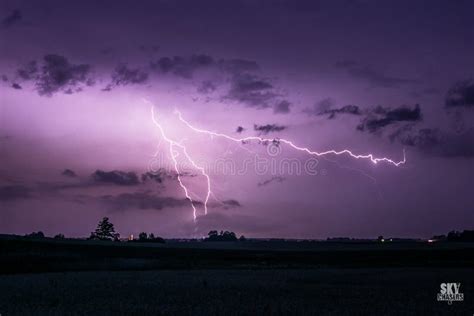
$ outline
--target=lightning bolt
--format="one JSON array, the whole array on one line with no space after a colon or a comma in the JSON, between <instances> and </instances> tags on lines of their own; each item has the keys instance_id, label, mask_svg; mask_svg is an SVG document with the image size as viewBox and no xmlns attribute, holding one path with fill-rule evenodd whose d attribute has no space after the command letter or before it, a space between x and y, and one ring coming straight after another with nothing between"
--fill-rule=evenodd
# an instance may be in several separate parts
<instances>
[{"instance_id":1,"label":"lightning bolt","mask_svg":"<svg viewBox=\"0 0 474 316\"><path fill-rule=\"evenodd\" d=\"M281 138L268 138L257 136L251 136L240 138L233 137L226 134L211 131L195 127L183 118L179 111L175 109L174 113L178 116L178 119L190 129L196 133L205 134L211 137L220 137L240 144L251 141L283 143L297 151L303 152L310 155L319 157L329 155L337 155L335 156L346 155L355 159L364 159L369 160L374 164L381 162L387 163L397 167L406 163L406 159L405 150L403 150L403 159L398 161L385 157L376 157L372 154L356 154L348 149L336 150L332 149L320 152L312 150L306 147L302 147L295 144L289 140ZM153 104L151 110L152 121L159 129L161 136L169 145L170 154L176 171L179 184L183 190L186 197L190 202L193 210L193 217L195 221L197 217L197 209L188 189L181 179L177 161L178 153L175 148L179 148L190 163L195 168L207 179L207 192L204 204L204 211L207 215L207 206L210 196L213 195L211 188L211 180L204 168L195 163L187 151L186 147L180 142L174 141L167 136L163 128L156 118ZM145 100L147 103L151 103Z\"/></svg>"},{"instance_id":2,"label":"lightning bolt","mask_svg":"<svg viewBox=\"0 0 474 316\"><path fill-rule=\"evenodd\" d=\"M153 122L157 127L159 131L162 138L168 143L170 155L173 163L179 184L183 190L186 197L190 202L191 206L193 210L193 219L196 220L197 216L197 210L193 200L187 188L184 184L181 178L181 174L178 167L178 163L177 158L180 154L176 151L176 147L182 150L186 158L190 161L193 166L201 171L207 177L209 186L208 189L208 193L204 204L206 215L207 213L207 202L211 193L210 188L210 179L203 169L196 165L187 152L186 147L180 143L172 140L166 134L163 128L156 118L153 105L151 108L151 113Z\"/></svg>"}]
</instances>

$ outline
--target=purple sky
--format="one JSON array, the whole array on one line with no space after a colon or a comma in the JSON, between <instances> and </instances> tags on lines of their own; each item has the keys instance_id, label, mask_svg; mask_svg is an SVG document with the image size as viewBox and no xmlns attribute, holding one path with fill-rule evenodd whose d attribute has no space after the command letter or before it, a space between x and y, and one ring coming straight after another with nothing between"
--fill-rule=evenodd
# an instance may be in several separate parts
<instances>
[{"instance_id":1,"label":"purple sky","mask_svg":"<svg viewBox=\"0 0 474 316\"><path fill-rule=\"evenodd\" d=\"M9 1L0 2L0 233L27 233L40 230L50 235L87 236L101 217L108 216L123 236L144 231L167 237L203 236L211 229L227 229L251 237L291 237L300 238L401 236L428 237L455 229L472 229L474 224L474 197L472 190L474 171L474 3L470 1L216 1ZM330 155L316 159L283 145L271 147L255 142L243 144L195 133L178 119L175 108L194 126L236 137L257 136L284 138L317 151L349 149L358 154L368 154L400 160L406 150L407 164L400 166ZM158 121L171 139L184 145L193 159L209 173L213 185L208 215L202 215L207 180L177 152L182 182L190 189L199 215L193 222L192 210L178 182L167 143L151 119L149 102L154 103Z\"/></svg>"}]
</instances>

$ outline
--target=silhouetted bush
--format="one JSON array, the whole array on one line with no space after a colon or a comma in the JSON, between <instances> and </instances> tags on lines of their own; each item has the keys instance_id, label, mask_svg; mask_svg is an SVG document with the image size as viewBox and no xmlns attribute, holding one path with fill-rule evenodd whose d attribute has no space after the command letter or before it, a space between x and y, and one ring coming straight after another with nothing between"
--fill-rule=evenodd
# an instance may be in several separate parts
<instances>
[{"instance_id":1,"label":"silhouetted bush","mask_svg":"<svg viewBox=\"0 0 474 316\"><path fill-rule=\"evenodd\" d=\"M41 231L37 231L39 232L33 232L29 234L25 235L26 237L31 238L44 238L45 236L43 232Z\"/></svg>"},{"instance_id":2,"label":"silhouetted bush","mask_svg":"<svg viewBox=\"0 0 474 316\"><path fill-rule=\"evenodd\" d=\"M138 240L132 240L132 242L141 242L160 243L165 243L165 241L163 238L159 237L155 237L153 233L148 234L145 232L141 232L139 235Z\"/></svg>"},{"instance_id":3,"label":"silhouetted bush","mask_svg":"<svg viewBox=\"0 0 474 316\"><path fill-rule=\"evenodd\" d=\"M208 232L208 237L203 240L206 241L236 241L238 240L235 233L233 232L226 231L222 231L219 233L215 230Z\"/></svg>"},{"instance_id":4,"label":"silhouetted bush","mask_svg":"<svg viewBox=\"0 0 474 316\"><path fill-rule=\"evenodd\" d=\"M63 239L66 237L62 234L58 234L54 236L54 239Z\"/></svg>"},{"instance_id":5,"label":"silhouetted bush","mask_svg":"<svg viewBox=\"0 0 474 316\"><path fill-rule=\"evenodd\" d=\"M141 232L139 235L139 236L138 240L141 241L146 241L148 238L148 236L146 232Z\"/></svg>"}]
</instances>

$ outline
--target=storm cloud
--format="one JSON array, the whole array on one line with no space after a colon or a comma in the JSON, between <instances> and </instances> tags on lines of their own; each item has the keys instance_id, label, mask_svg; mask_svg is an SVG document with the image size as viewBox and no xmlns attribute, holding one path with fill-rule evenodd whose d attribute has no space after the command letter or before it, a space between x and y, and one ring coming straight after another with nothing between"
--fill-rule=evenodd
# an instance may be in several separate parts
<instances>
[{"instance_id":1,"label":"storm cloud","mask_svg":"<svg viewBox=\"0 0 474 316\"><path fill-rule=\"evenodd\" d=\"M90 86L94 84L94 82L90 75L91 66L87 64L71 64L66 57L54 54L51 54L44 56L39 74L34 77L36 89L41 96L50 96L60 91L69 94L81 91L83 86ZM35 71L29 74L30 75L36 73Z\"/></svg>"},{"instance_id":2,"label":"storm cloud","mask_svg":"<svg viewBox=\"0 0 474 316\"><path fill-rule=\"evenodd\" d=\"M271 124L261 125L254 124L254 130L260 133L261 134L265 135L272 132L279 132L284 130L288 127L284 126L275 124Z\"/></svg>"},{"instance_id":3,"label":"storm cloud","mask_svg":"<svg viewBox=\"0 0 474 316\"><path fill-rule=\"evenodd\" d=\"M136 173L132 172L126 172L117 170L109 171L97 170L92 174L92 178L95 182L102 183L106 183L118 185L122 185L126 186L139 184L139 179Z\"/></svg>"},{"instance_id":4,"label":"storm cloud","mask_svg":"<svg viewBox=\"0 0 474 316\"><path fill-rule=\"evenodd\" d=\"M330 119L334 119L335 118L337 114L361 115L362 113L359 107L355 105L346 105L342 107L334 109L327 109L317 113L316 115L320 116L327 115L329 120Z\"/></svg>"},{"instance_id":5,"label":"storm cloud","mask_svg":"<svg viewBox=\"0 0 474 316\"><path fill-rule=\"evenodd\" d=\"M422 117L420 106L416 104L413 109L409 107L405 106L393 109L380 106L378 106L370 111L367 116L361 122L357 127L358 130L363 131L367 131L370 133L375 133L390 125L402 122L405 123L409 122L410 123L421 121Z\"/></svg>"},{"instance_id":6,"label":"storm cloud","mask_svg":"<svg viewBox=\"0 0 474 316\"><path fill-rule=\"evenodd\" d=\"M267 108L271 106L270 102L274 100L278 95L273 90L273 85L267 81L254 75L246 74L240 74L234 76L232 79L231 86L228 92L223 98L226 99L239 102L249 107L261 108Z\"/></svg>"},{"instance_id":7,"label":"storm cloud","mask_svg":"<svg viewBox=\"0 0 474 316\"><path fill-rule=\"evenodd\" d=\"M102 90L106 91L110 91L113 87L131 85L142 84L147 82L149 75L145 72L138 68L130 68L125 64L119 64L115 69L111 76L113 80Z\"/></svg>"},{"instance_id":8,"label":"storm cloud","mask_svg":"<svg viewBox=\"0 0 474 316\"><path fill-rule=\"evenodd\" d=\"M466 108L474 108L474 80L470 79L470 80L459 81L452 86L448 91L446 96L445 103L446 107L451 108L465 107Z\"/></svg>"},{"instance_id":9,"label":"storm cloud","mask_svg":"<svg viewBox=\"0 0 474 316\"><path fill-rule=\"evenodd\" d=\"M2 22L2 27L5 28L9 28L16 24L18 24L22 19L22 14L20 10L16 9L17 10L13 10L10 14L3 18Z\"/></svg>"},{"instance_id":10,"label":"storm cloud","mask_svg":"<svg viewBox=\"0 0 474 316\"><path fill-rule=\"evenodd\" d=\"M192 78L196 70L213 66L215 63L214 58L208 55L202 54L198 55L193 55L189 57L176 56L172 57L163 57L154 62L150 64L152 69L157 70L163 73L171 73L177 76L188 79Z\"/></svg>"}]
</instances>

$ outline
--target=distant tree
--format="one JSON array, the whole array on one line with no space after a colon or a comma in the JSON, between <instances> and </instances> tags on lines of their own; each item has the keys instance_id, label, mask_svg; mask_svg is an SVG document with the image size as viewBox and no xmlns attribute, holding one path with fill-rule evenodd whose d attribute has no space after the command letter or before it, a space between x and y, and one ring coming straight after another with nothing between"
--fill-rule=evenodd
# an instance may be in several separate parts
<instances>
[{"instance_id":1,"label":"distant tree","mask_svg":"<svg viewBox=\"0 0 474 316\"><path fill-rule=\"evenodd\" d=\"M447 240L450 241L459 241L461 233L458 231L453 231L455 230L451 231L450 231L447 236Z\"/></svg>"},{"instance_id":2,"label":"distant tree","mask_svg":"<svg viewBox=\"0 0 474 316\"><path fill-rule=\"evenodd\" d=\"M242 235L239 237L239 241L243 241L241 242L246 241L246 239L244 235Z\"/></svg>"},{"instance_id":3,"label":"distant tree","mask_svg":"<svg viewBox=\"0 0 474 316\"><path fill-rule=\"evenodd\" d=\"M60 233L60 234L55 235L54 238L55 239L63 239L66 237L64 235Z\"/></svg>"},{"instance_id":4,"label":"distant tree","mask_svg":"<svg viewBox=\"0 0 474 316\"><path fill-rule=\"evenodd\" d=\"M44 238L45 236L43 232L41 231L37 231L39 232L33 232L27 235L26 236L26 237L33 238Z\"/></svg>"},{"instance_id":5,"label":"distant tree","mask_svg":"<svg viewBox=\"0 0 474 316\"><path fill-rule=\"evenodd\" d=\"M152 234L150 234L149 239L150 242L159 243L165 243L165 240L161 237L156 237ZM152 237L153 235L153 239Z\"/></svg>"},{"instance_id":6,"label":"distant tree","mask_svg":"<svg viewBox=\"0 0 474 316\"><path fill-rule=\"evenodd\" d=\"M119 240L119 234L115 232L114 225L110 222L108 217L104 217L98 224L98 225L95 231L91 233L90 239L105 240Z\"/></svg>"},{"instance_id":7,"label":"distant tree","mask_svg":"<svg viewBox=\"0 0 474 316\"><path fill-rule=\"evenodd\" d=\"M378 235L377 241L382 242L384 241L384 238L381 234L379 237Z\"/></svg>"},{"instance_id":8,"label":"distant tree","mask_svg":"<svg viewBox=\"0 0 474 316\"><path fill-rule=\"evenodd\" d=\"M452 241L463 242L474 242L474 230L465 230L462 232L456 231L452 231L448 233L447 237L447 241L454 242Z\"/></svg>"},{"instance_id":9,"label":"distant tree","mask_svg":"<svg viewBox=\"0 0 474 316\"><path fill-rule=\"evenodd\" d=\"M141 232L139 235L139 241L147 241L148 237L147 233L145 232Z\"/></svg>"},{"instance_id":10,"label":"distant tree","mask_svg":"<svg viewBox=\"0 0 474 316\"><path fill-rule=\"evenodd\" d=\"M234 232L226 231L222 231L219 233L215 230L213 230L208 233L208 237L204 239L206 240L204 241L236 241L238 240Z\"/></svg>"},{"instance_id":11,"label":"distant tree","mask_svg":"<svg viewBox=\"0 0 474 316\"><path fill-rule=\"evenodd\" d=\"M131 242L146 242L161 243L165 243L165 241L163 238L159 237L154 237L156 236L152 233L148 234L145 232L141 232L137 240L131 240Z\"/></svg>"}]
</instances>

